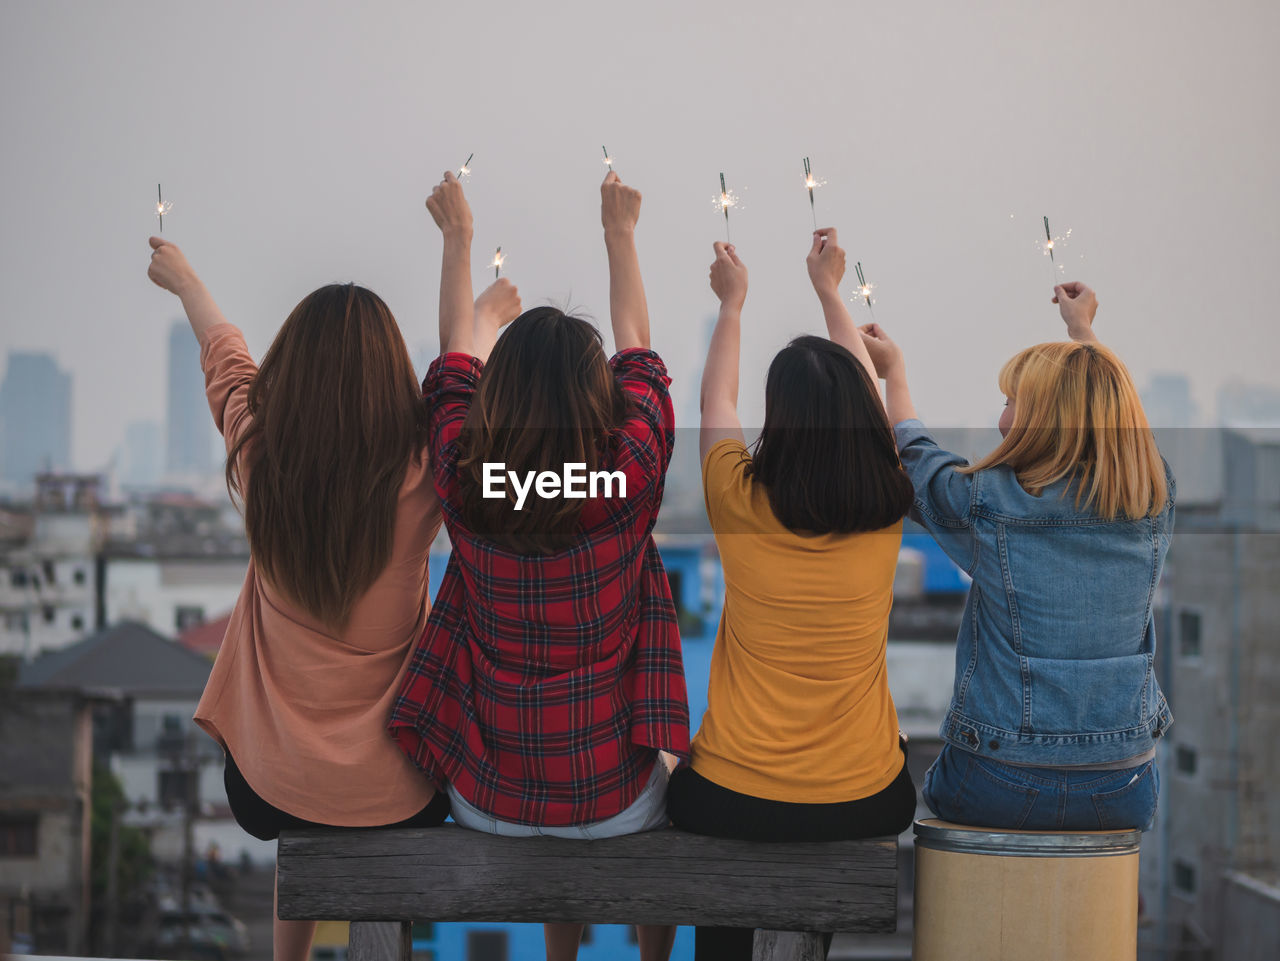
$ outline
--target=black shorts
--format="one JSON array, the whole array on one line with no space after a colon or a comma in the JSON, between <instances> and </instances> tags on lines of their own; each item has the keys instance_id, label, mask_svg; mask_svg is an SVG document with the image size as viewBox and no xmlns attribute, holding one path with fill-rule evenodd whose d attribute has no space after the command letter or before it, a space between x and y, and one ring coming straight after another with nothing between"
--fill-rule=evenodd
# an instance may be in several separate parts
<instances>
[{"instance_id":1,"label":"black shorts","mask_svg":"<svg viewBox=\"0 0 1280 961\"><path fill-rule=\"evenodd\" d=\"M235 820L249 834L263 841L276 840L282 830L314 827L339 827L304 820L279 809L262 799L247 783L228 751L225 755L224 781L228 802ZM443 823L450 813L450 804L447 792L438 789L431 801L417 814L403 821L384 827L435 827Z\"/></svg>"},{"instance_id":2,"label":"black shorts","mask_svg":"<svg viewBox=\"0 0 1280 961\"><path fill-rule=\"evenodd\" d=\"M830 803L798 803L762 799L732 791L702 776L691 768L683 767L672 775L668 792L668 812L675 827L694 833L733 839L780 842L836 841L896 835L912 826L916 806L916 791L905 761L906 744L901 742L904 759L901 771L888 786L871 796L851 801Z\"/></svg>"}]
</instances>

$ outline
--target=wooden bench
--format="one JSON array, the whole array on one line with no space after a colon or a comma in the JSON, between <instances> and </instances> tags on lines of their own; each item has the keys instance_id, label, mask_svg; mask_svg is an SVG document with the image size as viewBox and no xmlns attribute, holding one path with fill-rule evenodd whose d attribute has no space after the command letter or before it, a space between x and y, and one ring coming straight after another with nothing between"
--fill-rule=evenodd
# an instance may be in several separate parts
<instances>
[{"instance_id":1,"label":"wooden bench","mask_svg":"<svg viewBox=\"0 0 1280 961\"><path fill-rule=\"evenodd\" d=\"M448 825L432 829L306 830L282 833L278 850L278 908L281 919L351 920L350 961L409 961L410 922L561 922L758 927L753 957L770 961L816 961L823 957L820 932L886 933L896 930L897 849L894 837L847 842L765 843L721 840L670 829L597 841L500 838Z\"/></svg>"}]
</instances>

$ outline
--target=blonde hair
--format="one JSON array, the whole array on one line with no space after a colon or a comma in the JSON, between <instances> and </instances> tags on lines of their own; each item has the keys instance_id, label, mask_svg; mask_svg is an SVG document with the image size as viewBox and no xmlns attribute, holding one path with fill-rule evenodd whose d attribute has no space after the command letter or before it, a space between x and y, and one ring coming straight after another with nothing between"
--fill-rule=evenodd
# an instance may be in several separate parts
<instances>
[{"instance_id":1,"label":"blonde hair","mask_svg":"<svg viewBox=\"0 0 1280 961\"><path fill-rule=\"evenodd\" d=\"M1114 353L1098 343L1058 342L1035 345L1017 354L1000 370L999 387L1014 403L1013 422L1006 437L989 455L961 472L970 473L1002 465L1012 468L1022 486L1035 495L1058 480L1075 479L1078 483L1076 505L1108 519L1153 516L1164 509L1168 495L1164 466L1128 370Z\"/></svg>"}]
</instances>

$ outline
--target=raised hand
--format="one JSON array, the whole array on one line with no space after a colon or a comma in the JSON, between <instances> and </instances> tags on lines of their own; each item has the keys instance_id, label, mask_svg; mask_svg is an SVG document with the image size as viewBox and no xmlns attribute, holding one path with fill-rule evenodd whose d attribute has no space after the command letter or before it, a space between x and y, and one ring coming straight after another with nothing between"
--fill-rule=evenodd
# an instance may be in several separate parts
<instances>
[{"instance_id":1,"label":"raised hand","mask_svg":"<svg viewBox=\"0 0 1280 961\"><path fill-rule=\"evenodd\" d=\"M499 278L486 288L474 302L475 323L490 326L495 330L511 322L521 314L522 306L517 287L508 278Z\"/></svg>"},{"instance_id":2,"label":"raised hand","mask_svg":"<svg viewBox=\"0 0 1280 961\"><path fill-rule=\"evenodd\" d=\"M877 323L860 326L859 333L878 375L882 378L887 378L889 374L904 367L903 351Z\"/></svg>"},{"instance_id":3,"label":"raised hand","mask_svg":"<svg viewBox=\"0 0 1280 961\"><path fill-rule=\"evenodd\" d=\"M838 286L844 275L846 263L846 252L838 246L837 230L833 227L815 230L813 234L813 243L806 260L807 269L813 286L819 297L833 295L838 297Z\"/></svg>"},{"instance_id":4,"label":"raised hand","mask_svg":"<svg viewBox=\"0 0 1280 961\"><path fill-rule=\"evenodd\" d=\"M638 221L642 197L639 191L622 183L617 174L611 170L606 176L601 186L602 203L601 208L602 223L606 233L613 231L633 231Z\"/></svg>"},{"instance_id":5,"label":"raised hand","mask_svg":"<svg viewBox=\"0 0 1280 961\"><path fill-rule=\"evenodd\" d=\"M199 279L178 246L158 236L151 236L148 241L152 249L151 258L147 273L149 278L158 286L180 297L187 290L199 283Z\"/></svg>"},{"instance_id":6,"label":"raised hand","mask_svg":"<svg viewBox=\"0 0 1280 961\"><path fill-rule=\"evenodd\" d=\"M472 213L460 183L452 171L446 171L441 182L434 189L426 201L426 206L438 227L447 235L456 234L470 237L473 230L473 222Z\"/></svg>"},{"instance_id":7,"label":"raised hand","mask_svg":"<svg viewBox=\"0 0 1280 961\"><path fill-rule=\"evenodd\" d=\"M716 241L713 245L716 257L710 268L710 286L721 303L722 307L740 311L745 301L748 287L748 272L746 266L738 257L734 245Z\"/></svg>"},{"instance_id":8,"label":"raised hand","mask_svg":"<svg viewBox=\"0 0 1280 961\"><path fill-rule=\"evenodd\" d=\"M1055 287L1052 302L1058 305L1062 318L1066 324L1070 338L1075 341L1093 341L1097 339L1092 330L1092 323L1098 308L1097 294L1081 282L1068 282Z\"/></svg>"}]
</instances>

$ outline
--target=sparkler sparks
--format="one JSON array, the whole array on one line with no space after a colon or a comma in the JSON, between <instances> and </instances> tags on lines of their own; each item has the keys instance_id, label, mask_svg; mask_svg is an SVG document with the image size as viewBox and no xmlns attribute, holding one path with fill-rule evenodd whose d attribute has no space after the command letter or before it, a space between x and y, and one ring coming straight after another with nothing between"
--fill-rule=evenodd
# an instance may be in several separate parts
<instances>
[{"instance_id":1,"label":"sparkler sparks","mask_svg":"<svg viewBox=\"0 0 1280 961\"><path fill-rule=\"evenodd\" d=\"M803 161L805 177L805 186L809 195L815 230L817 229L816 212L814 205L814 192L815 188L825 185L826 181L822 180L818 180L813 176L811 167L810 158L805 157Z\"/></svg>"},{"instance_id":2,"label":"sparkler sparks","mask_svg":"<svg viewBox=\"0 0 1280 961\"><path fill-rule=\"evenodd\" d=\"M157 187L157 197L156 212L159 222L159 232L163 234L163 216L170 211L173 205L172 202L167 202L163 200L161 186L158 182Z\"/></svg>"},{"instance_id":3,"label":"sparkler sparks","mask_svg":"<svg viewBox=\"0 0 1280 961\"><path fill-rule=\"evenodd\" d=\"M875 318L873 306L873 300L872 293L874 286L866 281L866 280L860 260L855 265L855 272L858 279L858 286L855 293L855 298L860 297L864 300L874 322Z\"/></svg>"},{"instance_id":4,"label":"sparkler sparks","mask_svg":"<svg viewBox=\"0 0 1280 961\"><path fill-rule=\"evenodd\" d=\"M469 165L474 156L474 152L472 152L460 167L457 173L457 179L462 180L469 176L471 172Z\"/></svg>"},{"instance_id":5,"label":"sparkler sparks","mask_svg":"<svg viewBox=\"0 0 1280 961\"><path fill-rule=\"evenodd\" d=\"M502 248L500 244L496 250L492 261L490 265L495 269L495 279L499 278L502 266L506 258L502 253Z\"/></svg>"},{"instance_id":6,"label":"sparkler sparks","mask_svg":"<svg viewBox=\"0 0 1280 961\"><path fill-rule=\"evenodd\" d=\"M602 145L603 159L604 164L612 171L613 169L614 158L609 153L606 147Z\"/></svg>"},{"instance_id":7,"label":"sparkler sparks","mask_svg":"<svg viewBox=\"0 0 1280 961\"><path fill-rule=\"evenodd\" d=\"M1051 230L1047 216L1043 216L1043 221L1045 236L1044 241L1037 241L1037 245L1043 254L1049 258L1051 275L1055 286L1060 282L1061 273L1066 267L1055 255L1055 251L1059 251L1066 246L1072 232L1069 228L1064 235L1054 235Z\"/></svg>"},{"instance_id":8,"label":"sparkler sparks","mask_svg":"<svg viewBox=\"0 0 1280 961\"><path fill-rule=\"evenodd\" d=\"M729 208L739 205L739 199L736 194L726 188L724 173L720 172L720 191L717 197L713 197L713 204L717 209L722 211L724 216L726 229L726 241L731 242L729 230Z\"/></svg>"}]
</instances>

